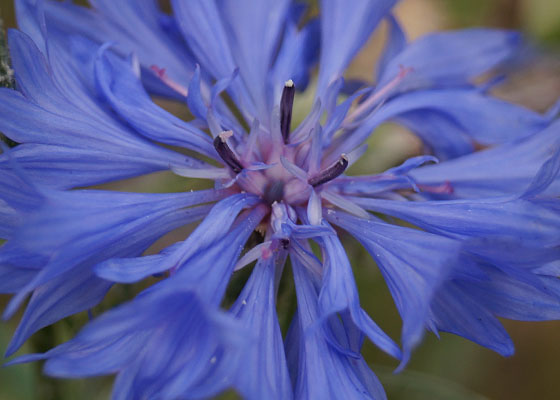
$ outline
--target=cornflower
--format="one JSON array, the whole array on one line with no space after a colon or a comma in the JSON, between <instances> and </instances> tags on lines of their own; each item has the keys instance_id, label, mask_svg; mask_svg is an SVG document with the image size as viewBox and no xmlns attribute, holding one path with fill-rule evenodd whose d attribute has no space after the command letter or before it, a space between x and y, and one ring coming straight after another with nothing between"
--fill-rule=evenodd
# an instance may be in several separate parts
<instances>
[{"instance_id":1,"label":"cornflower","mask_svg":"<svg viewBox=\"0 0 560 400\"><path fill-rule=\"evenodd\" d=\"M16 0L19 28L8 33L18 90L0 89L0 130L20 144L1 155L0 235L8 241L0 248L0 292L14 294L3 315L7 319L30 297L6 356L13 354L36 330L99 304L112 285L137 282L155 275L162 278L129 301L94 318L73 339L45 353L22 356L11 362L46 359L45 373L61 378L117 374L112 396L117 399L210 397L230 387L248 399L386 398L383 388L359 352L366 337L405 366L426 331L454 333L508 356L514 347L497 317L525 320L543 320L559 318L560 186L560 124L553 121L556 108L543 115L493 97L474 78L499 67L516 55L522 43L515 32L480 29L431 34L409 44L391 11L395 0L322 0L319 18L305 19L305 6L286 0L172 1L173 14L164 14L155 0L92 1L89 9L67 2ZM386 281L403 321L400 347L362 310L349 259L339 237L344 229L368 250ZM378 125L390 120L407 126L422 139L426 152L380 174L353 176L345 172L366 150L364 143ZM167 169L183 177L214 180L212 189L159 194L118 192L87 187ZM376 85L350 86L341 75L381 21L386 20L388 41L377 66ZM299 306L283 339L276 310L277 289L289 258ZM307 88L315 63L319 63L313 107L299 124L292 117L297 90ZM153 255L142 255L151 244L166 233L194 221L202 221L188 237ZM230 277L255 262L253 272L231 308L221 307ZM152 102L151 94L186 103L194 119L185 122ZM261 236L258 245L246 246L255 231ZM415 227L393 224L392 216L406 221Z\"/></svg>"}]
</instances>

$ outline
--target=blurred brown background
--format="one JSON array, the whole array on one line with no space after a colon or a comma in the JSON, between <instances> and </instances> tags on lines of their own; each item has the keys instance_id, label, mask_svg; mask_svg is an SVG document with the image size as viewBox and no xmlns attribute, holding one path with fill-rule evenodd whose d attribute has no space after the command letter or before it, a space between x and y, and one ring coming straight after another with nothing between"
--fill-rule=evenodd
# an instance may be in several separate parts
<instances>
[{"instance_id":1,"label":"blurred brown background","mask_svg":"<svg viewBox=\"0 0 560 400\"><path fill-rule=\"evenodd\" d=\"M560 322L531 323L504 321L516 345L516 355L507 359L467 341L444 333L439 341L430 333L414 354L406 372L395 376L391 373L397 363L367 343L364 349L365 357L379 375L386 388L389 399L507 399L511 400L532 399L552 400L560 399ZM505 86L499 90L499 95L539 111L545 110L560 94L560 0L403 0L395 12L411 39L432 31L475 26L505 27L521 30L542 50L542 56L528 67L514 74ZM0 369L0 400L53 399L104 399L109 397L111 378L68 381L56 380L41 376L40 363ZM344 240L355 269L362 304L374 319L394 338L399 338L400 322L387 289L367 253L351 240ZM407 131L389 124L372 142L373 150L365 161L356 166L356 171L364 169L377 171L382 170L417 152L418 143ZM70 338L86 320L86 315L78 315L38 332L19 353L43 351ZM144 179L137 179L109 186L117 190L170 191L180 190L185 183L169 174L155 174ZM374 62L382 42L382 33L374 36L351 66L348 75L370 79ZM111 292L104 304L96 309L96 313L132 296L137 287L115 287ZM7 323L0 323L0 353L4 351L19 318L15 318ZM0 14L7 27L15 27L12 0L0 0ZM177 240L186 234L187 228L164 239L157 247L161 248L166 241ZM0 296L0 310L6 305L7 296ZM224 398L236 397L227 393Z\"/></svg>"}]
</instances>

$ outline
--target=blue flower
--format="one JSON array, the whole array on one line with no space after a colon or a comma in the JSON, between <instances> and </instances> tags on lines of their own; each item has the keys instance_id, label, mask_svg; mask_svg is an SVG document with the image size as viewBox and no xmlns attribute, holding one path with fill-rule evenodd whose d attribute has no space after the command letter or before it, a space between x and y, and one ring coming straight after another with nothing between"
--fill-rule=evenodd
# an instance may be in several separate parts
<instances>
[{"instance_id":1,"label":"blue flower","mask_svg":"<svg viewBox=\"0 0 560 400\"><path fill-rule=\"evenodd\" d=\"M89 9L68 2L17 0L19 31L8 32L18 90L0 89L0 130L20 144L0 155L0 235L8 241L0 247L0 292L14 294L3 315L8 319L29 298L23 317L6 352L9 357L38 329L99 304L112 285L137 282L154 275L164 277L129 301L90 321L75 338L43 354L21 356L12 363L44 359L47 375L72 378L116 373L113 398L205 398L232 387L246 398L386 398L382 387L359 352L366 337L405 366L426 330L452 332L508 356L514 347L497 317L525 320L547 320L560 318L560 174L560 122L553 120L556 107L544 116L488 94L492 82L477 86L474 79L516 57L522 41L515 32L479 29L431 34L409 44L391 11L397 1L323 0L319 17L308 17L304 5L286 0L172 1L173 15L164 14L155 1L92 1ZM352 268L341 241L344 230L357 239L373 257L385 279L403 322L400 348L361 307ZM345 172L365 151L364 141L386 120L408 126L424 142L426 152L380 174L352 176ZM116 192L85 187L164 170L186 177L214 180L213 189L161 194ZM382 19L388 24L388 41L377 67L376 84L346 84L341 75ZM284 340L275 310L278 286L289 258L295 283L298 307ZM142 255L153 242L175 228L200 220L190 236L154 255ZM232 308L221 307L231 275L256 261L249 279ZM311 81L315 90L314 104L304 121L291 123L294 99ZM187 105L194 119L186 122L151 101L155 95ZM249 236L260 231L261 242L248 249ZM391 216L409 222L414 228L391 223ZM318 62L318 76L313 81L312 70ZM475 152L477 144L491 148Z\"/></svg>"}]
</instances>

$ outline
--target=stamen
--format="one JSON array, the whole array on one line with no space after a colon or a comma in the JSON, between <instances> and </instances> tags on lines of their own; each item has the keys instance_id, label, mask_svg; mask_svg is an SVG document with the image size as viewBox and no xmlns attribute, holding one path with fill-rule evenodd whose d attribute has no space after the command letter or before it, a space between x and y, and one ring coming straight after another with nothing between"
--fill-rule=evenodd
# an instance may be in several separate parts
<instances>
[{"instance_id":1,"label":"stamen","mask_svg":"<svg viewBox=\"0 0 560 400\"><path fill-rule=\"evenodd\" d=\"M311 186L316 187L330 181L334 179L343 173L349 165L348 158L345 154L341 154L340 159L329 167L320 172L315 176L309 179L308 182Z\"/></svg>"},{"instance_id":2,"label":"stamen","mask_svg":"<svg viewBox=\"0 0 560 400\"><path fill-rule=\"evenodd\" d=\"M286 81L282 94L280 106L280 124L282 136L286 145L289 140L290 129L292 117L292 112L295 93L295 87L294 83L291 79Z\"/></svg>"},{"instance_id":3,"label":"stamen","mask_svg":"<svg viewBox=\"0 0 560 400\"><path fill-rule=\"evenodd\" d=\"M454 192L454 188L451 182L450 181L446 181L441 184L433 186L434 185L418 185L419 189L420 189L424 192L439 194L453 194Z\"/></svg>"},{"instance_id":4,"label":"stamen","mask_svg":"<svg viewBox=\"0 0 560 400\"><path fill-rule=\"evenodd\" d=\"M213 144L216 150L225 163L237 174L241 172L244 168L243 166L236 156L227 143L227 139L233 135L233 131L225 131L221 133L214 139Z\"/></svg>"},{"instance_id":5,"label":"stamen","mask_svg":"<svg viewBox=\"0 0 560 400\"><path fill-rule=\"evenodd\" d=\"M171 79L167 74L165 68L161 68L156 65L152 65L150 68L157 76L161 81L169 87L174 90L182 96L187 97L188 93L188 89Z\"/></svg>"}]
</instances>

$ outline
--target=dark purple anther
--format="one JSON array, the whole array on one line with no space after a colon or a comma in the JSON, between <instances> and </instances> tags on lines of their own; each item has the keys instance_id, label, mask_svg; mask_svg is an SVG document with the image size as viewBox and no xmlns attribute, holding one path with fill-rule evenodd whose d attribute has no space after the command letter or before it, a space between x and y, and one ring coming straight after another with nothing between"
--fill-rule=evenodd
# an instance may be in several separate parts
<instances>
[{"instance_id":1,"label":"dark purple anther","mask_svg":"<svg viewBox=\"0 0 560 400\"><path fill-rule=\"evenodd\" d=\"M315 176L309 179L308 182L311 186L316 187L330 181L334 179L340 175L345 171L348 166L348 159L346 155L342 154L339 160L324 170L320 172Z\"/></svg>"},{"instance_id":2,"label":"dark purple anther","mask_svg":"<svg viewBox=\"0 0 560 400\"><path fill-rule=\"evenodd\" d=\"M221 133L214 139L213 144L217 152L226 164L232 169L234 173L238 174L243 170L243 166L238 159L227 143L228 138L233 135L233 131L225 131Z\"/></svg>"},{"instance_id":3,"label":"dark purple anther","mask_svg":"<svg viewBox=\"0 0 560 400\"><path fill-rule=\"evenodd\" d=\"M282 95L281 99L280 110L280 124L282 136L284 140L284 143L288 144L289 138L293 105L295 93L295 86L293 80L288 80L285 84Z\"/></svg>"},{"instance_id":4,"label":"dark purple anther","mask_svg":"<svg viewBox=\"0 0 560 400\"><path fill-rule=\"evenodd\" d=\"M279 239L283 249L286 250L288 249L290 244L290 240L286 238Z\"/></svg>"}]
</instances>

